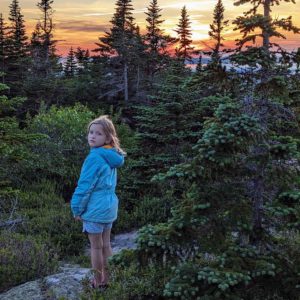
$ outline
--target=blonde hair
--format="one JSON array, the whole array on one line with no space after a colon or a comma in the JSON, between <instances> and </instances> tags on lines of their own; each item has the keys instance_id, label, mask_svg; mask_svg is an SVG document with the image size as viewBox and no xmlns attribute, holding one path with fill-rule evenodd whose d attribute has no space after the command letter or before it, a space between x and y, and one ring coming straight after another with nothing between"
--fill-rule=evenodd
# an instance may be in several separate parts
<instances>
[{"instance_id":1,"label":"blonde hair","mask_svg":"<svg viewBox=\"0 0 300 300\"><path fill-rule=\"evenodd\" d=\"M88 133L92 124L97 124L101 125L105 134L110 140L110 145L115 148L116 148L117 151L124 155L126 155L126 153L120 146L120 142L116 132L115 127L109 116L105 115L103 115L99 117L90 122L88 126Z\"/></svg>"}]
</instances>

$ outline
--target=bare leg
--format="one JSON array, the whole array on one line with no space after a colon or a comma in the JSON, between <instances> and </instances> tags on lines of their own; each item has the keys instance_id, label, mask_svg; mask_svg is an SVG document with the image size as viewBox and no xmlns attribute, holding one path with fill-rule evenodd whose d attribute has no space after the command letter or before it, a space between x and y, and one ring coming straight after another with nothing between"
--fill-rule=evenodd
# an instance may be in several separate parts
<instances>
[{"instance_id":1,"label":"bare leg","mask_svg":"<svg viewBox=\"0 0 300 300\"><path fill-rule=\"evenodd\" d=\"M103 231L103 267L102 272L103 276L102 280L102 284L107 284L109 280L108 267L108 259L111 255L112 257L112 252L110 240L111 229L110 229Z\"/></svg>"},{"instance_id":2,"label":"bare leg","mask_svg":"<svg viewBox=\"0 0 300 300\"><path fill-rule=\"evenodd\" d=\"M94 279L95 277L95 282L96 286L100 285L103 279L102 276L102 272L104 267L103 254L103 240L102 233L98 234L90 234L88 235L90 243L91 249L91 264L95 274Z\"/></svg>"}]
</instances>

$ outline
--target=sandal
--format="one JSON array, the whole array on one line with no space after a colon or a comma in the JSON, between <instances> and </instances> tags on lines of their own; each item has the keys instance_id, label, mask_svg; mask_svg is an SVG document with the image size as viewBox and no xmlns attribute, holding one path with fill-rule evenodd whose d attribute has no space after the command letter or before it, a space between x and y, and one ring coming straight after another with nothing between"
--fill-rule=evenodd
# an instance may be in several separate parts
<instances>
[{"instance_id":1,"label":"sandal","mask_svg":"<svg viewBox=\"0 0 300 300\"><path fill-rule=\"evenodd\" d=\"M99 283L98 287L96 284L96 280L94 279L93 278L90 282L90 284L91 288L95 289L100 288L101 285Z\"/></svg>"}]
</instances>

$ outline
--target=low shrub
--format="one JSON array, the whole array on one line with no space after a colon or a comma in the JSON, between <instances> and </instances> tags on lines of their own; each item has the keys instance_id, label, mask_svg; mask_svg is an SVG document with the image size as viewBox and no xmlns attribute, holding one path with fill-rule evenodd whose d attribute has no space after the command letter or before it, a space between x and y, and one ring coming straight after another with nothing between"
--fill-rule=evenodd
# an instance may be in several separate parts
<instances>
[{"instance_id":1,"label":"low shrub","mask_svg":"<svg viewBox=\"0 0 300 300\"><path fill-rule=\"evenodd\" d=\"M38 240L31 236L25 236L21 234L3 231L0 236L0 292L4 291L9 288L27 281L42 277L55 272L58 266L57 256L53 250L47 248L47 247L42 240Z\"/></svg>"},{"instance_id":2,"label":"low shrub","mask_svg":"<svg viewBox=\"0 0 300 300\"><path fill-rule=\"evenodd\" d=\"M72 215L68 204L63 204L59 210L55 208L48 208L36 210L37 209L28 209L23 211L26 221L22 229L22 232L27 234L40 236L51 244L58 251L61 258L65 256L82 254L86 241L85 235L81 232L81 222L75 222Z\"/></svg>"},{"instance_id":3,"label":"low shrub","mask_svg":"<svg viewBox=\"0 0 300 300\"><path fill-rule=\"evenodd\" d=\"M170 215L170 211L172 203L171 200L158 198L157 197L145 196L144 198L136 200L131 210L126 209L126 203L120 203L119 215L115 226L114 227L114 232L122 232L130 230L134 228L139 228L147 224L155 224L166 221Z\"/></svg>"},{"instance_id":4,"label":"low shrub","mask_svg":"<svg viewBox=\"0 0 300 300\"><path fill-rule=\"evenodd\" d=\"M69 204L65 202L62 196L57 193L56 183L44 180L31 186L27 186L21 193L19 207L20 205L20 213L25 220L23 225L19 230L20 233L42 237L45 242L49 243L49 246L55 248L58 252L61 258L67 256L78 255L82 253L86 242L86 238L81 231L81 222L75 222L71 213Z\"/></svg>"},{"instance_id":5,"label":"low shrub","mask_svg":"<svg viewBox=\"0 0 300 300\"><path fill-rule=\"evenodd\" d=\"M106 291L101 294L94 291L88 288L84 289L84 293L81 298L85 300L92 299L129 300L127 299L135 300L155 299L159 300L165 298L161 296L165 283L167 282L168 276L170 270L164 269L159 269L158 266L151 263L142 268L139 266L137 257L135 257L134 251L128 250L124 250L119 254L115 255L110 261L110 267L111 279L110 286Z\"/></svg>"}]
</instances>

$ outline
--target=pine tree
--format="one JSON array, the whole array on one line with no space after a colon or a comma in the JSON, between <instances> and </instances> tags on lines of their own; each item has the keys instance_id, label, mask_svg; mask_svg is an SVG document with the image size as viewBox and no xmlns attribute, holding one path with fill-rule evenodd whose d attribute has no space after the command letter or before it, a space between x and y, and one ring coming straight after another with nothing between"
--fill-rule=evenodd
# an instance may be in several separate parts
<instances>
[{"instance_id":1,"label":"pine tree","mask_svg":"<svg viewBox=\"0 0 300 300\"><path fill-rule=\"evenodd\" d=\"M132 187L140 197L147 197L151 196L163 197L167 195L157 186L157 183L152 183L151 178L158 173L165 171L173 164L180 161L183 153L187 151L195 140L195 135L199 127L197 110L195 109L198 101L196 100L192 90L190 90L185 86L190 79L190 70L185 68L181 61L173 60L170 64L160 75L160 80L156 87L156 91L153 91L147 103L136 107L135 117L134 117L138 131L138 149L136 153L136 162L132 172L136 178L135 183ZM166 205L170 208L172 201L167 201Z\"/></svg>"},{"instance_id":2,"label":"pine tree","mask_svg":"<svg viewBox=\"0 0 300 300\"><path fill-rule=\"evenodd\" d=\"M33 114L37 113L42 100L49 107L53 102L57 103L60 101L59 98L63 97L64 93L57 90L64 88L59 83L58 74L62 72L62 67L59 62L59 58L56 54L56 40L53 39L53 10L52 8L53 0L39 0L37 6L40 12L40 16L32 33L29 49L30 49L30 62L29 71L24 81L24 89L26 90L27 100L25 104L27 109Z\"/></svg>"},{"instance_id":3,"label":"pine tree","mask_svg":"<svg viewBox=\"0 0 300 300\"><path fill-rule=\"evenodd\" d=\"M5 64L7 48L7 41L6 32L7 28L5 23L4 20L2 13L0 15L0 71L2 79L2 83L4 83L5 75L4 76L5 70Z\"/></svg>"},{"instance_id":4,"label":"pine tree","mask_svg":"<svg viewBox=\"0 0 300 300\"><path fill-rule=\"evenodd\" d=\"M166 47L165 42L165 37L164 39L163 31L160 27L164 20L161 20L161 15L160 13L162 9L160 9L158 5L157 0L152 0L152 1L147 8L147 11L144 13L147 15L146 22L146 29L147 31L145 35L145 41L148 47L149 47L150 53L154 53L153 52L157 54L162 52L165 48Z\"/></svg>"},{"instance_id":5,"label":"pine tree","mask_svg":"<svg viewBox=\"0 0 300 300\"><path fill-rule=\"evenodd\" d=\"M288 134L297 134L297 125L291 113L291 119L281 128L275 124L284 122L283 106L274 106L269 100L261 104L261 99L247 99L247 108L243 109L244 104L233 101L219 105L212 118L209 118L197 143L193 148L194 152L186 162L169 170L166 176L162 176L160 180L173 179L173 187L182 191L181 202L172 210L172 216L167 223L147 226L140 230L138 241L138 255L144 263L146 258L155 261L155 265L172 273L169 282L165 285L163 295L173 299L194 299L201 297L208 299L253 299L254 294L260 299L296 299L299 295L297 288L299 257L286 249L293 246L294 252L299 246L299 234L295 234L295 241L291 242L292 246L287 246L290 242L285 234L293 234L293 228L299 227L299 189L297 185L296 159L297 153L297 140ZM256 109L263 104L269 117L267 124L263 121L266 115L257 115ZM290 120L291 131L281 132ZM260 177L256 177L259 164L265 165L261 170ZM254 151L258 142L260 146L259 152ZM263 215L263 220L257 212L258 207ZM264 197L263 202L256 202L260 197ZM295 161L294 167L289 161Z\"/></svg>"},{"instance_id":6,"label":"pine tree","mask_svg":"<svg viewBox=\"0 0 300 300\"><path fill-rule=\"evenodd\" d=\"M121 63L122 70L120 82L122 83L124 93L124 97L125 103L128 103L129 97L129 66L133 59L135 58L133 53L135 49L137 42L136 35L137 31L137 27L134 23L134 19L132 15L133 8L130 0L117 0L116 5L116 11L111 21L112 27L109 32L106 33L105 37L99 39L100 43L96 44L100 47L95 51L99 51L102 55L118 55L115 59L117 64Z\"/></svg>"},{"instance_id":7,"label":"pine tree","mask_svg":"<svg viewBox=\"0 0 300 300\"><path fill-rule=\"evenodd\" d=\"M213 48L212 49L211 59L212 58L211 64L215 66L219 66L221 62L220 61L221 58L220 53L220 48L224 46L222 42L225 39L222 35L223 31L228 24L228 20L224 20L224 12L225 10L223 5L222 0L218 0L218 1L214 9L213 18L213 22L210 26L210 30L208 33L211 38L215 43Z\"/></svg>"},{"instance_id":8,"label":"pine tree","mask_svg":"<svg viewBox=\"0 0 300 300\"><path fill-rule=\"evenodd\" d=\"M135 79L134 77L132 81L135 82L135 86L131 89L135 91L136 98L139 99L140 97L140 91L142 91L144 87L143 86L144 79L145 70L147 67L147 60L146 47L143 41L143 38L140 32L140 30L139 26L137 26L134 41L134 45L133 43L134 50L131 57L132 63L128 66L131 67L131 72L132 74L136 73Z\"/></svg>"},{"instance_id":9,"label":"pine tree","mask_svg":"<svg viewBox=\"0 0 300 300\"><path fill-rule=\"evenodd\" d=\"M10 6L10 12L9 17L10 25L8 33L9 47L9 54L10 59L18 58L22 57L26 57L28 50L28 45L27 38L25 30L25 26L24 17L21 13L21 9L19 5L19 0L13 0Z\"/></svg>"},{"instance_id":10,"label":"pine tree","mask_svg":"<svg viewBox=\"0 0 300 300\"><path fill-rule=\"evenodd\" d=\"M221 61L222 47L224 47L223 42L223 32L229 21L224 20L224 8L222 0L218 0L213 13L213 21L210 25L210 30L208 33L210 37L214 44L213 46L206 43L204 43L209 50L200 52L200 58L202 58L202 53L210 56L210 60L206 66L202 66L201 61L199 61L194 78L194 84L198 83L195 87L200 90L211 91L206 96L220 94L232 93L232 86L233 88L232 79L228 78L229 74L226 70L226 67L222 65Z\"/></svg>"},{"instance_id":11,"label":"pine tree","mask_svg":"<svg viewBox=\"0 0 300 300\"><path fill-rule=\"evenodd\" d=\"M85 50L80 47L76 47L78 48L74 51L74 53L77 63L77 71L78 75L82 75L87 74L90 70L89 71L89 66L91 62L91 59L90 54L88 49Z\"/></svg>"},{"instance_id":12,"label":"pine tree","mask_svg":"<svg viewBox=\"0 0 300 300\"><path fill-rule=\"evenodd\" d=\"M196 68L196 72L197 74L201 73L203 69L202 58L202 53L200 50L198 61Z\"/></svg>"},{"instance_id":13,"label":"pine tree","mask_svg":"<svg viewBox=\"0 0 300 300\"><path fill-rule=\"evenodd\" d=\"M30 45L32 63L32 67L33 73L39 76L44 75L44 66L43 61L41 55L42 57L41 51L42 53L42 42L41 35L42 37L41 25L40 21L38 21L35 27L35 29L32 33Z\"/></svg>"},{"instance_id":14,"label":"pine tree","mask_svg":"<svg viewBox=\"0 0 300 300\"><path fill-rule=\"evenodd\" d=\"M175 31L178 35L179 48L176 48L176 56L184 61L187 59L192 59L191 52L193 49L193 47L191 47L192 42L191 38L192 34L191 29L191 21L189 20L189 16L187 13L186 7L184 6L181 11L181 17L178 24L177 23L177 28Z\"/></svg>"},{"instance_id":15,"label":"pine tree","mask_svg":"<svg viewBox=\"0 0 300 300\"><path fill-rule=\"evenodd\" d=\"M13 0L10 5L9 22L10 20L9 29L7 35L7 57L6 82L8 82L11 87L12 94L14 95L17 90L19 91L22 90L22 81L24 80L27 70L28 60L27 62L28 54L28 45L27 38L25 30L25 24L23 15L21 14L21 10L18 0Z\"/></svg>"},{"instance_id":16,"label":"pine tree","mask_svg":"<svg viewBox=\"0 0 300 300\"><path fill-rule=\"evenodd\" d=\"M263 48L268 51L271 45L270 38L274 36L284 38L284 35L279 32L277 28L296 33L299 33L299 28L293 26L291 17L283 18L279 20L277 19L272 19L271 14L271 7L276 5L280 5L283 0L267 0L263 1L251 0L238 0L240 1L235 1L234 5L238 5L237 6L249 3L253 5L252 9L244 13L244 17L238 17L234 22L237 26L236 30L240 29L243 33L243 38L239 40L238 46L242 47L246 42L250 41L255 42L257 37L261 37L263 39L262 44ZM251 34L257 27L262 31L258 33ZM257 14L258 10L261 6L263 9L263 14ZM284 0L284 2L291 2L295 4L295 0Z\"/></svg>"},{"instance_id":17,"label":"pine tree","mask_svg":"<svg viewBox=\"0 0 300 300\"><path fill-rule=\"evenodd\" d=\"M73 52L73 47L71 47L69 52L67 58L64 69L64 74L65 72L66 77L74 77L77 73L77 63L74 51Z\"/></svg>"},{"instance_id":18,"label":"pine tree","mask_svg":"<svg viewBox=\"0 0 300 300\"><path fill-rule=\"evenodd\" d=\"M239 16L233 23L236 25L235 30L239 30L243 34L242 38L237 40L238 51L241 51L245 44L248 48L243 55L237 57L238 64L239 63L256 65L258 62L265 70L270 67L273 62L277 59L271 55L270 48L273 46L280 46L270 41L272 37L285 38L285 36L279 31L281 30L290 31L294 33L300 33L300 28L293 25L291 16L286 18L278 19L277 18L273 19L271 15L271 7L280 4L283 0L267 0L263 1L253 0L240 0L233 3L238 6L245 4L252 4L253 6L250 10L244 13L244 16ZM257 39L262 40L260 47L250 47L248 42L257 43ZM295 4L295 0L284 0L284 2L290 2ZM263 14L259 14L258 11L261 7L263 10Z\"/></svg>"},{"instance_id":19,"label":"pine tree","mask_svg":"<svg viewBox=\"0 0 300 300\"><path fill-rule=\"evenodd\" d=\"M41 0L37 5L40 10L42 14L41 18L38 22L36 26L35 30L32 35L31 44L31 56L32 54L34 73L35 71L37 76L48 76L55 70L57 62L57 56L55 55L56 49L55 47L56 41L53 40L53 33L52 35L53 27L52 17L53 15L53 10L51 5L53 4L53 0Z\"/></svg>"},{"instance_id":20,"label":"pine tree","mask_svg":"<svg viewBox=\"0 0 300 300\"><path fill-rule=\"evenodd\" d=\"M160 27L164 21L161 18L161 8L159 8L157 0L152 0L147 8L147 11L144 13L147 15L146 20L146 33L144 36L144 41L146 45L147 57L146 73L149 74L150 84L152 87L154 74L158 72L162 68L163 68L169 56L168 51L168 47L175 43L176 39L164 34L164 31Z\"/></svg>"}]
</instances>

